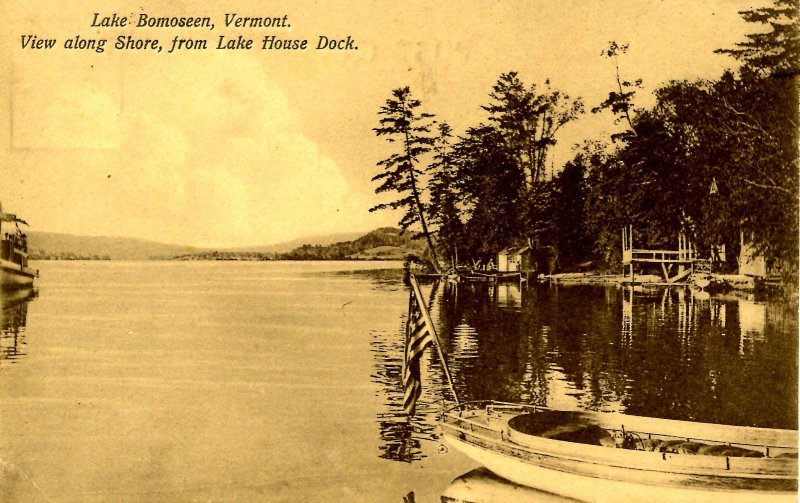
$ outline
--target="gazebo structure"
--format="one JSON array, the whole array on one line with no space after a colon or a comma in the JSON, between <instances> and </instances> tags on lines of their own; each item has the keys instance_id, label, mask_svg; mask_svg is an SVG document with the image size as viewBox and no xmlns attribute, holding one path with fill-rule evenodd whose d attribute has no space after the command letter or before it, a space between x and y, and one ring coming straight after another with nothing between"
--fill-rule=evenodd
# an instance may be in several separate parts
<instances>
[{"instance_id":1,"label":"gazebo structure","mask_svg":"<svg viewBox=\"0 0 800 503\"><path fill-rule=\"evenodd\" d=\"M648 249L638 249L633 247L633 230L632 225L622 229L622 254L623 272L627 282L633 283L635 279L634 267L636 263L653 265L660 264L664 277L664 281L668 284L674 284L692 274L695 257L695 250L686 236L681 232L678 237L678 250ZM625 274L625 266L628 266L629 274ZM673 275L673 267L675 270Z\"/></svg>"}]
</instances>

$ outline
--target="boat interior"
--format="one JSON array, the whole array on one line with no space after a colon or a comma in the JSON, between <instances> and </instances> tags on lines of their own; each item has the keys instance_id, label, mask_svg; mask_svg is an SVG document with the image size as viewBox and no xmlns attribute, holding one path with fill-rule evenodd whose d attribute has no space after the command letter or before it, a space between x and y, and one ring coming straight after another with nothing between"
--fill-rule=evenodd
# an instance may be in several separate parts
<instances>
[{"instance_id":1,"label":"boat interior","mask_svg":"<svg viewBox=\"0 0 800 503\"><path fill-rule=\"evenodd\" d=\"M797 458L797 432L675 421L610 413L554 410L542 407L492 402L478 402L460 406L444 414L443 424L490 439L527 445L526 439L530 437L620 449L676 454L746 458ZM671 430L682 429L680 434Z\"/></svg>"}]
</instances>

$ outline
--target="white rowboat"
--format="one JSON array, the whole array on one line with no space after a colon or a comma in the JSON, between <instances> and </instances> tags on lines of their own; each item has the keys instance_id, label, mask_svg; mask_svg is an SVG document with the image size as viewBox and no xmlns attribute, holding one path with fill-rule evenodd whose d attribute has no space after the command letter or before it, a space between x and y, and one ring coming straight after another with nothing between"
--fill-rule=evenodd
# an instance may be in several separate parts
<instances>
[{"instance_id":1,"label":"white rowboat","mask_svg":"<svg viewBox=\"0 0 800 503\"><path fill-rule=\"evenodd\" d=\"M561 411L540 407L492 402L464 403L444 414L440 424L445 442L500 476L513 482L582 501L601 502L677 502L722 501L726 503L766 501L797 501L797 431L732 426L649 418L616 413Z\"/></svg>"}]
</instances>

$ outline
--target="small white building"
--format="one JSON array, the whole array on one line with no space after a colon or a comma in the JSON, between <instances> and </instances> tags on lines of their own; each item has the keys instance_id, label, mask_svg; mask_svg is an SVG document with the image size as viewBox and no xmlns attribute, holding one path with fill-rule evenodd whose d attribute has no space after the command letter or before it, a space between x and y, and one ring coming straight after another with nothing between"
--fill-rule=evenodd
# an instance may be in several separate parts
<instances>
[{"instance_id":1,"label":"small white building","mask_svg":"<svg viewBox=\"0 0 800 503\"><path fill-rule=\"evenodd\" d=\"M739 274L755 277L764 278L767 274L767 267L765 258L756 252L755 248L748 244L742 243L739 259Z\"/></svg>"},{"instance_id":2,"label":"small white building","mask_svg":"<svg viewBox=\"0 0 800 503\"><path fill-rule=\"evenodd\" d=\"M780 264L774 263L769 263L763 255L757 252L756 248L750 242L746 242L742 233L740 242L741 244L739 259L739 274L758 278L767 279L779 276L781 272Z\"/></svg>"},{"instance_id":3,"label":"small white building","mask_svg":"<svg viewBox=\"0 0 800 503\"><path fill-rule=\"evenodd\" d=\"M523 247L510 247L503 250L498 253L497 262L498 272L511 272L528 271L532 269L532 256L530 247L525 246Z\"/></svg>"}]
</instances>

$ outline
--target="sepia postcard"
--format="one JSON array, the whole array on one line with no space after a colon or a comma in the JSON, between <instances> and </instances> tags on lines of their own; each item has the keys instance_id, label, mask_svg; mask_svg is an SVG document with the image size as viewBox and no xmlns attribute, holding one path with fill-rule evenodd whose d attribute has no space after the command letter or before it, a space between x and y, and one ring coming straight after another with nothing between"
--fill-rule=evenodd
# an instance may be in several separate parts
<instances>
[{"instance_id":1,"label":"sepia postcard","mask_svg":"<svg viewBox=\"0 0 800 503\"><path fill-rule=\"evenodd\" d=\"M800 7L795 0L503 0L93 1L1 0L0 28L0 502L340 501L347 502L591 502L798 501L798 73L800 69Z\"/></svg>"}]
</instances>

